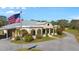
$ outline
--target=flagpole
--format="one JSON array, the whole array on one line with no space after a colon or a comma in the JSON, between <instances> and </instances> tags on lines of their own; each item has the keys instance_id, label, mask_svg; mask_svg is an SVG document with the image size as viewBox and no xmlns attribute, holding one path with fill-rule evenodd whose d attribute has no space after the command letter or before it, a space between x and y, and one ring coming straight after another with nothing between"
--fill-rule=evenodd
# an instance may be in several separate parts
<instances>
[{"instance_id":1,"label":"flagpole","mask_svg":"<svg viewBox=\"0 0 79 59\"><path fill-rule=\"evenodd\" d=\"M20 31L20 34L21 35L20 39L22 40L22 31ZM22 19L20 22L21 26L20 30L22 29ZM21 18L22 10L21 12L20 10L20 20ZM23 47L23 43L21 47L22 49Z\"/></svg>"},{"instance_id":2,"label":"flagpole","mask_svg":"<svg viewBox=\"0 0 79 59\"><path fill-rule=\"evenodd\" d=\"M20 25L21 23L20 31L22 28L22 21L20 20ZM21 15L22 11L20 11L20 18L21 19ZM22 37L22 32L20 32L21 36ZM22 38L20 39L22 40Z\"/></svg>"},{"instance_id":3,"label":"flagpole","mask_svg":"<svg viewBox=\"0 0 79 59\"><path fill-rule=\"evenodd\" d=\"M20 11L20 18L21 20L21 15L22 11ZM20 21L21 25L21 29L22 27L22 21Z\"/></svg>"}]
</instances>

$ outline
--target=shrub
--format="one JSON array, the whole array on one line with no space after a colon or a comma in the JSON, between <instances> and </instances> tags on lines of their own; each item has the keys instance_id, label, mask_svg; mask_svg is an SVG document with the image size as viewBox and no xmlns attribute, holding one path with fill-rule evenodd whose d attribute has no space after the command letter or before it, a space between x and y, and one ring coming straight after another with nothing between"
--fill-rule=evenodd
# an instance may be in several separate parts
<instances>
[{"instance_id":1,"label":"shrub","mask_svg":"<svg viewBox=\"0 0 79 59\"><path fill-rule=\"evenodd\" d=\"M17 36L15 38L16 42L18 40L20 40L20 38L21 37Z\"/></svg>"},{"instance_id":2,"label":"shrub","mask_svg":"<svg viewBox=\"0 0 79 59\"><path fill-rule=\"evenodd\" d=\"M57 29L57 33L58 35L62 35L62 30L63 32L62 28L58 28L60 29Z\"/></svg>"},{"instance_id":3,"label":"shrub","mask_svg":"<svg viewBox=\"0 0 79 59\"><path fill-rule=\"evenodd\" d=\"M42 37L42 35L36 35L37 40L38 39L41 39Z\"/></svg>"},{"instance_id":4,"label":"shrub","mask_svg":"<svg viewBox=\"0 0 79 59\"><path fill-rule=\"evenodd\" d=\"M49 37L47 33L46 36L47 37Z\"/></svg>"},{"instance_id":5,"label":"shrub","mask_svg":"<svg viewBox=\"0 0 79 59\"><path fill-rule=\"evenodd\" d=\"M34 40L32 36L30 35L26 35L22 38L25 38L23 40L26 42L30 42Z\"/></svg>"},{"instance_id":6,"label":"shrub","mask_svg":"<svg viewBox=\"0 0 79 59\"><path fill-rule=\"evenodd\" d=\"M28 35L28 34L27 30L21 30L22 37L23 36Z\"/></svg>"}]
</instances>

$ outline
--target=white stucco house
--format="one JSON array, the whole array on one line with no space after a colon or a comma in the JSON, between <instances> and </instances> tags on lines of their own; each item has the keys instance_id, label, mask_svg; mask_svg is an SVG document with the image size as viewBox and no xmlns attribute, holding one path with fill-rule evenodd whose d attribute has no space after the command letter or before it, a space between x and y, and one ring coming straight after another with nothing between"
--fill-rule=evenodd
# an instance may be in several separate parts
<instances>
[{"instance_id":1,"label":"white stucco house","mask_svg":"<svg viewBox=\"0 0 79 59\"><path fill-rule=\"evenodd\" d=\"M51 37L53 35L57 35L56 30L58 26L56 25L52 25L51 23L47 22L41 22L35 21L25 20L20 23L16 23L7 25L0 28L0 30L4 30L4 33L6 33L8 37L11 36L16 36L15 31L17 30L15 29L23 30L24 29L28 31L28 33L31 33L34 38L35 38L38 33L37 31L40 30L40 34L43 36L46 36L47 35ZM30 32L33 30L33 33ZM19 32L18 35L20 35Z\"/></svg>"}]
</instances>

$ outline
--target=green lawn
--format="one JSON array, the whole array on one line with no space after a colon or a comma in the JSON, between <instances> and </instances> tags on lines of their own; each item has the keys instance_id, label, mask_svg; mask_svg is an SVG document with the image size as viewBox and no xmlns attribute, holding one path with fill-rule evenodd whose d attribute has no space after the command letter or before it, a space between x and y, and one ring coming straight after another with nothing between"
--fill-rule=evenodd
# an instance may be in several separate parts
<instances>
[{"instance_id":1,"label":"green lawn","mask_svg":"<svg viewBox=\"0 0 79 59\"><path fill-rule=\"evenodd\" d=\"M75 29L69 29L65 31L72 33L73 34L74 34L77 40L78 43L79 41L79 31Z\"/></svg>"},{"instance_id":2,"label":"green lawn","mask_svg":"<svg viewBox=\"0 0 79 59\"><path fill-rule=\"evenodd\" d=\"M60 35L52 36L52 38L50 37L44 37L41 39L36 39L31 42L25 42L21 40L15 41L11 41L12 43L21 44L34 43L46 41L51 40L55 40L55 39L64 37L64 33L63 35Z\"/></svg>"},{"instance_id":3,"label":"green lawn","mask_svg":"<svg viewBox=\"0 0 79 59\"><path fill-rule=\"evenodd\" d=\"M46 41L51 40L57 39L55 38L48 37L44 37L41 39L36 39L31 42L25 42L21 40L15 41L10 41L17 44L22 44L33 43Z\"/></svg>"},{"instance_id":4,"label":"green lawn","mask_svg":"<svg viewBox=\"0 0 79 59\"><path fill-rule=\"evenodd\" d=\"M65 31L69 32L73 34L77 34L78 32L78 30L74 29L69 29Z\"/></svg>"},{"instance_id":5,"label":"green lawn","mask_svg":"<svg viewBox=\"0 0 79 59\"><path fill-rule=\"evenodd\" d=\"M18 51L43 51L35 48L33 48L29 50L26 48L22 48L15 50Z\"/></svg>"},{"instance_id":6,"label":"green lawn","mask_svg":"<svg viewBox=\"0 0 79 59\"><path fill-rule=\"evenodd\" d=\"M66 35L64 33L61 35L54 35L54 37L62 38Z\"/></svg>"}]
</instances>

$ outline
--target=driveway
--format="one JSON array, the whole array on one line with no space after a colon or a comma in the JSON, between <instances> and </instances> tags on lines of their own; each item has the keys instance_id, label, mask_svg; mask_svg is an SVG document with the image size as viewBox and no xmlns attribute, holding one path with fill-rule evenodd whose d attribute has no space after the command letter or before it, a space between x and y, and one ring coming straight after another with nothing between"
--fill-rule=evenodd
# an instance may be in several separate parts
<instances>
[{"instance_id":1,"label":"driveway","mask_svg":"<svg viewBox=\"0 0 79 59\"><path fill-rule=\"evenodd\" d=\"M26 44L16 44L12 43L8 40L5 39L1 40L0 41L0 51L15 51L16 49L23 48L28 48L32 46L37 45L36 49L39 49L45 51L79 51L79 45L76 41L76 39L74 35L66 32L63 32L67 35L65 37L60 39L48 41L36 43Z\"/></svg>"},{"instance_id":2,"label":"driveway","mask_svg":"<svg viewBox=\"0 0 79 59\"><path fill-rule=\"evenodd\" d=\"M79 51L79 43L77 43L75 36L72 34L65 32L66 36L63 38L55 40L44 42L38 43L38 47L36 47L45 51Z\"/></svg>"}]
</instances>

